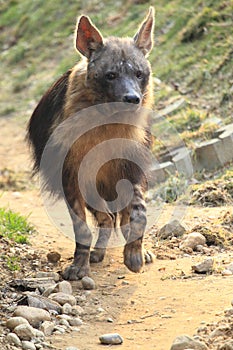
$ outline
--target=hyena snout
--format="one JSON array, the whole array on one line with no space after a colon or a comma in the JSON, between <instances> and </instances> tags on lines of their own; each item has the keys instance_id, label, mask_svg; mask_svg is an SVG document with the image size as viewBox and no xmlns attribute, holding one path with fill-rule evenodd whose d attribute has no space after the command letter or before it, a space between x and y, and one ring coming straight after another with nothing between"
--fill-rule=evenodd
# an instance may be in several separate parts
<instances>
[{"instance_id":1,"label":"hyena snout","mask_svg":"<svg viewBox=\"0 0 233 350\"><path fill-rule=\"evenodd\" d=\"M130 94L125 94L123 97L123 102L129 103L138 104L142 101L141 100L140 96L136 93L128 93Z\"/></svg>"}]
</instances>

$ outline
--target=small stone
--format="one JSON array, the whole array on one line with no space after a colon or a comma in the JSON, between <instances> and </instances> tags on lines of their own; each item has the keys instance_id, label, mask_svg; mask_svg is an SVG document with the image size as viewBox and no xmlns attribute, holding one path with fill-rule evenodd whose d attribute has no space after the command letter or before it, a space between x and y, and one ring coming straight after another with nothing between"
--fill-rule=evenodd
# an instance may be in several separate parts
<instances>
[{"instance_id":1,"label":"small stone","mask_svg":"<svg viewBox=\"0 0 233 350\"><path fill-rule=\"evenodd\" d=\"M183 336L178 336L174 341L170 349L171 350L183 350L187 349L187 350L191 349L200 350L208 350L207 346L203 343L199 341L195 340L190 337L186 335L181 335Z\"/></svg>"},{"instance_id":2,"label":"small stone","mask_svg":"<svg viewBox=\"0 0 233 350\"><path fill-rule=\"evenodd\" d=\"M21 317L11 317L6 323L6 327L10 329L11 331L15 329L14 328L21 324L29 324L29 323L25 318Z\"/></svg>"},{"instance_id":3,"label":"small stone","mask_svg":"<svg viewBox=\"0 0 233 350\"><path fill-rule=\"evenodd\" d=\"M53 333L54 327L55 326L53 322L48 321L44 321L41 326L40 329L44 334L45 336L49 336Z\"/></svg>"},{"instance_id":4,"label":"small stone","mask_svg":"<svg viewBox=\"0 0 233 350\"><path fill-rule=\"evenodd\" d=\"M55 287L56 292L61 292L65 294L72 295L72 288L71 284L67 281L61 281L63 282L59 282L56 287L56 289Z\"/></svg>"},{"instance_id":5,"label":"small stone","mask_svg":"<svg viewBox=\"0 0 233 350\"><path fill-rule=\"evenodd\" d=\"M64 350L80 350L78 348L74 347L70 346L72 347L68 347Z\"/></svg>"},{"instance_id":6,"label":"small stone","mask_svg":"<svg viewBox=\"0 0 233 350\"><path fill-rule=\"evenodd\" d=\"M27 301L27 305L31 307L48 310L49 311L54 311L57 313L61 313L62 311L62 309L60 305L56 302L43 296L39 295L32 295L28 294L25 298Z\"/></svg>"},{"instance_id":7,"label":"small stone","mask_svg":"<svg viewBox=\"0 0 233 350\"><path fill-rule=\"evenodd\" d=\"M87 290L90 290L95 289L96 285L95 287L95 283L93 279L87 276L86 276L84 277L83 277L81 281L82 283L83 288Z\"/></svg>"},{"instance_id":8,"label":"small stone","mask_svg":"<svg viewBox=\"0 0 233 350\"><path fill-rule=\"evenodd\" d=\"M83 324L82 320L81 319L76 317L77 318L70 318L68 321L71 327L72 326L79 326Z\"/></svg>"},{"instance_id":9,"label":"small stone","mask_svg":"<svg viewBox=\"0 0 233 350\"><path fill-rule=\"evenodd\" d=\"M25 350L36 350L36 347L34 343L27 341L22 341L22 349Z\"/></svg>"},{"instance_id":10,"label":"small stone","mask_svg":"<svg viewBox=\"0 0 233 350\"><path fill-rule=\"evenodd\" d=\"M21 305L22 306L18 306L14 312L13 316L20 316L26 319L30 324L31 325L36 328L39 328L39 325L44 321L50 321L51 319L51 317L48 311L45 310L32 307Z\"/></svg>"},{"instance_id":11,"label":"small stone","mask_svg":"<svg viewBox=\"0 0 233 350\"><path fill-rule=\"evenodd\" d=\"M107 322L112 323L115 321L113 319L109 317L108 319L107 317Z\"/></svg>"},{"instance_id":12,"label":"small stone","mask_svg":"<svg viewBox=\"0 0 233 350\"><path fill-rule=\"evenodd\" d=\"M214 262L212 258L209 258L203 261L203 262L196 265L192 266L192 270L197 273L204 274L204 273L208 273L212 272L213 268L213 264Z\"/></svg>"},{"instance_id":13,"label":"small stone","mask_svg":"<svg viewBox=\"0 0 233 350\"><path fill-rule=\"evenodd\" d=\"M19 347L21 346L21 341L18 336L14 333L8 333L6 339L7 337L7 341L11 344L13 344Z\"/></svg>"},{"instance_id":14,"label":"small stone","mask_svg":"<svg viewBox=\"0 0 233 350\"><path fill-rule=\"evenodd\" d=\"M72 295L67 294L60 292L56 293L54 293L50 294L49 298L55 301L61 305L63 306L63 305L67 303L73 306L74 305L76 304L76 300L74 296Z\"/></svg>"},{"instance_id":15,"label":"small stone","mask_svg":"<svg viewBox=\"0 0 233 350\"><path fill-rule=\"evenodd\" d=\"M67 328L69 328L70 325L68 321L64 319L60 319L59 321L59 325L62 325L66 327Z\"/></svg>"},{"instance_id":16,"label":"small stone","mask_svg":"<svg viewBox=\"0 0 233 350\"><path fill-rule=\"evenodd\" d=\"M100 336L99 339L101 343L101 344L112 345L122 344L123 342L123 338L117 333L113 333L111 334L105 334Z\"/></svg>"},{"instance_id":17,"label":"small stone","mask_svg":"<svg viewBox=\"0 0 233 350\"><path fill-rule=\"evenodd\" d=\"M36 278L51 278L56 282L58 282L60 278L59 274L55 272L50 272L40 271L36 273Z\"/></svg>"},{"instance_id":18,"label":"small stone","mask_svg":"<svg viewBox=\"0 0 233 350\"><path fill-rule=\"evenodd\" d=\"M158 233L158 237L165 240L166 239L174 237L179 237L183 236L186 232L186 229L182 226L178 220L172 220L161 228Z\"/></svg>"},{"instance_id":19,"label":"small stone","mask_svg":"<svg viewBox=\"0 0 233 350\"><path fill-rule=\"evenodd\" d=\"M72 306L70 304L66 303L62 306L62 314L67 314L68 315L72 314Z\"/></svg>"},{"instance_id":20,"label":"small stone","mask_svg":"<svg viewBox=\"0 0 233 350\"><path fill-rule=\"evenodd\" d=\"M70 313L74 316L80 316L84 314L85 313L84 309L80 306L78 305L76 305L72 307L72 312Z\"/></svg>"},{"instance_id":21,"label":"small stone","mask_svg":"<svg viewBox=\"0 0 233 350\"><path fill-rule=\"evenodd\" d=\"M190 248L194 250L195 250L198 245L205 245L206 241L206 238L201 233L197 232L192 232L186 236L184 240L180 245L180 249Z\"/></svg>"},{"instance_id":22,"label":"small stone","mask_svg":"<svg viewBox=\"0 0 233 350\"><path fill-rule=\"evenodd\" d=\"M51 251L53 252L49 252L47 255L48 262L55 264L59 261L60 261L61 257L61 254L55 251Z\"/></svg>"},{"instance_id":23,"label":"small stone","mask_svg":"<svg viewBox=\"0 0 233 350\"><path fill-rule=\"evenodd\" d=\"M49 295L55 292L56 285L52 285L54 286L51 286L46 289L45 290L42 295L42 296L47 297L49 297Z\"/></svg>"},{"instance_id":24,"label":"small stone","mask_svg":"<svg viewBox=\"0 0 233 350\"><path fill-rule=\"evenodd\" d=\"M30 340L34 338L35 336L35 331L33 327L28 324L29 325L23 324L16 326L14 330L14 331L18 337L22 340Z\"/></svg>"},{"instance_id":25,"label":"small stone","mask_svg":"<svg viewBox=\"0 0 233 350\"><path fill-rule=\"evenodd\" d=\"M231 276L233 274L231 270L225 269L222 271L222 276Z\"/></svg>"},{"instance_id":26,"label":"small stone","mask_svg":"<svg viewBox=\"0 0 233 350\"><path fill-rule=\"evenodd\" d=\"M56 325L54 328L54 333L59 332L57 333L64 334L66 332L66 328L64 326L60 325Z\"/></svg>"}]
</instances>

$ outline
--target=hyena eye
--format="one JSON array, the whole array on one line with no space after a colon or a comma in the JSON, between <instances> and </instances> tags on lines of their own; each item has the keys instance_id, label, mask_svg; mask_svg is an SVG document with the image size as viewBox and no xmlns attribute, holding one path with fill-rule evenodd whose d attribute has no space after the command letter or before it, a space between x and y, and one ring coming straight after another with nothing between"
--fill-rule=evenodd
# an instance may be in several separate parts
<instances>
[{"instance_id":1,"label":"hyena eye","mask_svg":"<svg viewBox=\"0 0 233 350\"><path fill-rule=\"evenodd\" d=\"M107 80L112 80L116 79L117 75L115 72L108 72L108 74L107 72L105 76Z\"/></svg>"},{"instance_id":2,"label":"hyena eye","mask_svg":"<svg viewBox=\"0 0 233 350\"><path fill-rule=\"evenodd\" d=\"M139 79L143 79L143 72L139 70L136 72L136 77Z\"/></svg>"}]
</instances>

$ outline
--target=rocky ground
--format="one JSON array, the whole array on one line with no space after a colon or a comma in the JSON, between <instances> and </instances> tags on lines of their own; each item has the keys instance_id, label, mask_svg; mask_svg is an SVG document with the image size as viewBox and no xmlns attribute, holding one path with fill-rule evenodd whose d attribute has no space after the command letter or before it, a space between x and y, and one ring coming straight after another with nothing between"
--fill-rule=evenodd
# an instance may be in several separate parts
<instances>
[{"instance_id":1,"label":"rocky ground","mask_svg":"<svg viewBox=\"0 0 233 350\"><path fill-rule=\"evenodd\" d=\"M200 206L186 206L181 208L177 205L166 205L160 210L155 206L148 204L148 227L144 246L155 254L154 264L146 265L139 276L129 272L122 263L122 247L110 249L103 263L92 266L92 279L88 281L78 281L70 283L62 281L60 273L66 264L71 262L73 250L73 242L60 233L50 222L44 210L36 184L31 182L29 175L28 153L23 142L24 134L23 128L5 120L1 125L3 136L0 145L1 166L6 170L1 171L1 206L8 207L25 215L30 214L30 221L37 230L30 235L30 245L17 244L0 235L1 254L0 259L0 305L1 323L0 348L5 350L21 348L25 349L92 350L107 346L102 345L99 338L105 334L117 334L121 336L102 337L102 342L119 343L122 349L155 349L164 350L201 349L228 350L232 349L233 327L232 285L233 277L233 243L232 239L233 225L232 206L224 202L219 206L205 208ZM9 261L13 264L18 264L20 268L16 270L9 265ZM11 149L12 136L15 143L15 149Z\"/></svg>"}]
</instances>

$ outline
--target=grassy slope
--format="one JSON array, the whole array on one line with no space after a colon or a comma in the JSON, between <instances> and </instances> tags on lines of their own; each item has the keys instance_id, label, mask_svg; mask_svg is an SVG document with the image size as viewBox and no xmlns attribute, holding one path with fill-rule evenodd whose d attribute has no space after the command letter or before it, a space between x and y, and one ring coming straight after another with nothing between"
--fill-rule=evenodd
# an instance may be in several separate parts
<instances>
[{"instance_id":1,"label":"grassy slope","mask_svg":"<svg viewBox=\"0 0 233 350\"><path fill-rule=\"evenodd\" d=\"M61 0L54 1L33 0L9 0L1 2L0 15L0 44L2 53L0 69L1 78L0 111L0 116L17 116L28 118L37 101L48 86L62 73L76 62L78 57L73 48L73 31L75 27L76 17L82 13L88 14L105 35L133 35L147 10L149 5L154 3L157 12L156 19L155 48L150 58L155 76L159 78L164 83L156 89L155 100L157 108L163 107L167 102L177 98L182 94L191 103L180 113L174 115L169 119L179 127L179 133L186 132L190 121L197 120L194 124L194 130L199 128L200 121L211 115L221 116L227 122L231 121L232 99L233 91L232 87L233 81L232 69L233 41L232 33L233 15L233 0L220 1L216 0L196 1L180 0L138 1L128 0L80 1L69 0L65 2ZM186 139L191 138L188 133Z\"/></svg>"}]
</instances>

